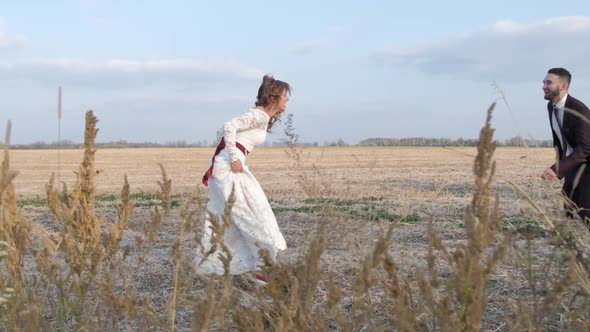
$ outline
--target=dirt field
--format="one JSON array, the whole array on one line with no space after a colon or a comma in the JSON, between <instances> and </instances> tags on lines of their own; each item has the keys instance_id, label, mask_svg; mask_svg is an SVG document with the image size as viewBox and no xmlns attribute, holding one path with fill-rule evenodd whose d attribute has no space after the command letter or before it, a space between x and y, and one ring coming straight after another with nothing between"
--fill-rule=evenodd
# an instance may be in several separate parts
<instances>
[{"instance_id":1,"label":"dirt field","mask_svg":"<svg viewBox=\"0 0 590 332\"><path fill-rule=\"evenodd\" d=\"M394 199L403 205L407 199L422 198L420 194L427 196L438 190L443 197L463 197L473 181L471 172L476 148L379 147L322 147L316 148L304 148L301 153L302 163L306 166L315 165L339 196L345 193L350 196L379 194ZM157 190L157 181L160 177L159 163L163 164L177 192L195 190L200 184L200 179L210 160L213 148L147 149L120 149L98 150L96 154L96 168L100 173L97 179L97 193L117 193L123 182L123 176L127 174L133 192ZM496 151L497 169L496 183L506 189L506 184L509 180L533 191L547 189L546 185L539 179L539 175L553 159L553 150L537 148L500 148ZM298 198L293 185L294 173L293 160L287 157L284 148L258 148L249 157L247 163L270 196ZM11 168L20 172L15 182L20 197L30 197L44 194L44 186L52 173L58 174L58 152L54 150L19 150L11 152ZM82 150L62 150L59 157L61 161L59 169L60 179L71 185L82 158ZM401 191L407 197L399 197Z\"/></svg>"},{"instance_id":2,"label":"dirt field","mask_svg":"<svg viewBox=\"0 0 590 332\"><path fill-rule=\"evenodd\" d=\"M307 244L324 217L318 212L321 207L329 206L333 211L331 218L340 226L330 230L328 249L322 257L322 272L337 274L340 284L351 284L358 265L375 240L393 221L406 217L396 228L390 250L402 272L412 275L416 268L424 268L427 244L426 227L428 221L433 221L438 233L447 244L460 243L465 237L462 227L463 209L470 202L473 183L472 167L476 148L319 147L298 149L298 158L288 157L285 148L257 148L248 158L247 163L267 193L289 247L279 258L286 261L294 260L307 249ZM100 150L96 153L97 191L103 198L120 191L125 173L137 198L156 192L161 175L158 163L163 164L172 183L173 193L177 198L195 191L204 196L206 192L200 184L200 179L210 160L213 148L178 148L174 149L136 149ZM538 176L552 162L553 150L536 148L499 148L496 152L497 169L495 183L507 227L518 228L530 225L539 232L533 240L537 264L543 265L550 250L543 232L543 226L531 211L530 204L518 195L510 183L517 185L550 214L559 213L559 204L556 198L560 183L545 183ZM57 151L11 151L11 168L20 172L15 181L16 191L25 216L49 234L55 231L47 208L43 206L44 186L52 172L57 172ZM174 211L162 227L157 243L138 272L141 276L140 294L151 298L156 302L164 300L159 292L170 284L172 268L168 257L178 224L178 215ZM486 328L502 330L503 318L517 300L523 281L509 260L498 269L492 291ZM74 174L82 158L82 150L62 150L61 155L60 179L72 187ZM135 209L124 242L130 243L149 218L149 204ZM100 213L107 223L113 216L112 205L104 204ZM188 261L195 247L195 243L186 238L184 252ZM179 318L179 328L191 326L188 317L186 322Z\"/></svg>"},{"instance_id":3,"label":"dirt field","mask_svg":"<svg viewBox=\"0 0 590 332\"><path fill-rule=\"evenodd\" d=\"M476 148L348 147L326 148L305 148L299 151L299 165L286 152L286 148L258 148L248 158L247 163L277 209L279 223L289 223L288 218L280 218L281 213L303 206L306 199L326 199L361 200L375 197L391 214L417 214L421 219L429 217L438 222L460 223L464 206L469 202L473 180L472 169ZM176 195L206 190L199 181L210 160L213 148L177 148L173 149L124 149L98 150L96 154L96 168L99 174L96 178L97 194L119 194L126 174L133 193L155 193L161 174L158 163L163 164L172 184L173 191ZM552 162L553 150L538 148L501 148L496 151L497 168L495 182L503 210L508 218L518 217L530 205L517 196L510 182L525 190L538 205L556 207L553 197L558 193L559 183L545 183L538 175ZM57 151L38 150L32 151L11 151L11 168L20 172L15 181L17 195L24 200L45 197L45 185L53 172L57 175ZM71 188L82 157L82 150L61 150L59 179Z\"/></svg>"}]
</instances>

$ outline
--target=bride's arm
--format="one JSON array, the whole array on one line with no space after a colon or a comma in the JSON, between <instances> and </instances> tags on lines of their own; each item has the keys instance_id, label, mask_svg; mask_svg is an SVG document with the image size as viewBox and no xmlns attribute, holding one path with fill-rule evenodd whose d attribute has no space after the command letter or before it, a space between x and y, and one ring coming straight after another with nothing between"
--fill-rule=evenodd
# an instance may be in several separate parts
<instances>
[{"instance_id":1,"label":"bride's arm","mask_svg":"<svg viewBox=\"0 0 590 332\"><path fill-rule=\"evenodd\" d=\"M238 150L236 147L236 140L237 132L246 130L254 128L259 128L261 122L267 121L266 119L262 118L258 112L249 111L225 123L223 127L223 135L227 151L229 155L232 162L239 160L238 155Z\"/></svg>"}]
</instances>

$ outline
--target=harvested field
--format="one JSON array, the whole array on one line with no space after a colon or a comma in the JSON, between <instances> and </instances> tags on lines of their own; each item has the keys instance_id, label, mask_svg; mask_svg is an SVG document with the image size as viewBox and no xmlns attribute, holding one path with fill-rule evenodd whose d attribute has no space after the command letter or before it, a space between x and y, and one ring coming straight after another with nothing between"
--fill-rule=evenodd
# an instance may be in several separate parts
<instances>
[{"instance_id":1,"label":"harvested field","mask_svg":"<svg viewBox=\"0 0 590 332\"><path fill-rule=\"evenodd\" d=\"M436 233L450 249L467 242L463 223L464 209L471 201L474 187L473 162L477 148L377 147L331 147L297 148L295 157L287 155L288 147L256 148L246 161L267 193L289 248L279 256L279 261L286 264L295 262L306 253L321 224L328 223L327 244L321 257L320 272L322 279L314 293L314 304L326 303L328 275L343 289L339 306L343 313L352 310L352 289L366 255L372 251L376 241L392 223L401 220L395 227L387 252L393 258L401 276L415 281L416 270L427 270L428 239L427 226L431 220ZM172 245L178 236L182 221L179 208L190 194L204 199L207 191L200 184L200 178L210 159L213 148L184 148L98 150L95 158L97 212L105 230L116 218L116 210L124 177L128 177L134 209L120 246L131 248L127 269L121 272L140 296L150 300L161 315L173 290L174 263L171 257ZM561 213L558 198L559 184L543 182L538 175L552 162L553 150L538 148L497 148L495 155L497 169L493 187L500 200L500 212L504 219L501 230L516 234L514 247L499 264L489 283L490 300L485 311L484 329L497 331L508 330L507 319L513 314L518 301L530 299L530 291L518 254L529 243L532 267L545 275L560 275L567 266L550 242L546 226L530 204L517 193L511 182L528 194L532 200L554 218ZM45 186L52 172L57 172L57 151L38 150L32 151L11 151L11 168L20 172L14 182L19 207L33 226L31 241L59 238L60 226L53 221L45 200ZM142 249L136 245L153 216L154 207L161 204L157 194L162 176L158 163L163 165L172 184L172 211L164 217L151 247ZM61 150L60 179L70 188L74 186L75 175L83 156L83 150ZM377 286L369 327L385 326L391 313L379 310L384 292ZM182 234L181 259L187 270L196 245L195 232ZM197 298L204 296L206 279L196 277L190 286L184 285L183 295ZM191 307L179 305L175 325L180 330L191 329ZM238 288L234 294L245 307L255 306L255 292L251 287ZM550 331L563 328L562 313L557 313L545 325ZM31 276L35 274L33 260L25 257L25 268ZM440 264L441 274L448 274L449 266ZM203 212L197 208L197 222L201 221ZM553 266L550 270L542 270L550 261Z\"/></svg>"}]
</instances>

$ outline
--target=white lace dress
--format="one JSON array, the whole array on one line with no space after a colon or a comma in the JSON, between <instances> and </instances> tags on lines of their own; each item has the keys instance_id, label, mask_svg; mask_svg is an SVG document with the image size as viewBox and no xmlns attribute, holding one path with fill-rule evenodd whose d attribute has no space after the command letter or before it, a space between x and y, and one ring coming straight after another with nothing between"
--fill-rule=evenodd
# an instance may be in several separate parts
<instances>
[{"instance_id":1,"label":"white lace dress","mask_svg":"<svg viewBox=\"0 0 590 332\"><path fill-rule=\"evenodd\" d=\"M278 227L275 217L266 196L261 187L245 163L246 157L236 146L237 141L251 152L255 146L263 143L266 137L266 133L269 117L263 110L254 108L224 124L222 131L226 146L215 158L212 177L209 178L208 189L209 200L207 206L207 210L216 216L219 223L233 186L235 186L235 202L231 211L231 225L224 230L224 242L231 253L230 273L235 274L258 270L257 266L261 264L259 250L263 248L268 250L272 258L276 258L277 251L286 249L286 242ZM201 242L203 246L198 248L194 261L198 272L205 274L224 274L223 266L219 258L220 250L205 258L204 254L211 249L211 220L207 217L205 223L205 229ZM243 172L235 173L231 172L231 161L241 160L243 165Z\"/></svg>"}]
</instances>

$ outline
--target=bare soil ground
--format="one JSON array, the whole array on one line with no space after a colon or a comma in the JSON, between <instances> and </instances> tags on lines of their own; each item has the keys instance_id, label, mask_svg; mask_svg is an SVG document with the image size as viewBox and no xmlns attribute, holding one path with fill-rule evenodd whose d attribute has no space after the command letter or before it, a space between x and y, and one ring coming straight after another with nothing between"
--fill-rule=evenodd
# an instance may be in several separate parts
<instances>
[{"instance_id":1,"label":"bare soil ground","mask_svg":"<svg viewBox=\"0 0 590 332\"><path fill-rule=\"evenodd\" d=\"M317 147L298 150L300 164L286 154L286 148L257 148L248 158L248 164L266 192L289 247L278 259L293 261L307 249L307 245L320 224L328 219L339 226L329 229L329 247L322 257L322 272L335 274L342 285L352 284L360 263L375 241L391 223L405 217L395 230L389 250L402 272L411 277L418 268L424 268L427 247L426 228L429 221L433 222L439 236L452 247L465 239L462 223L464 207L470 202L473 184L473 161L476 154L476 148L378 147ZM172 183L173 194L178 204L191 192L206 198L206 189L200 185L200 179L211 158L213 148L175 148L171 149L125 149L99 150L96 154L96 168L99 172L96 179L100 215L106 224L115 217L114 206L126 174L137 204L123 242L132 246L135 238L149 221L153 203L151 195L157 191L161 174L158 163L162 163ZM512 184L518 186L551 215L561 213L558 198L559 183L546 183L538 176L552 162L554 150L539 148L498 148L495 155L497 166L495 183L506 228L526 229L527 234L533 234L533 253L536 266L540 266L553 259L554 250L549 243L543 226L528 202L518 195ZM57 173L57 151L22 151L11 151L11 168L20 172L14 183L23 212L34 224L39 238L52 235L57 229L44 202L44 186L53 172ZM179 228L180 219L176 207L164 221L154 246L144 257L146 263L137 267L139 292L157 302L164 302L171 285L172 264L169 250ZM524 277L510 254L492 279L491 299L487 311L486 330L505 330L504 320L524 290ZM61 150L59 178L71 188L83 150ZM188 263L197 244L188 235L183 243L186 259ZM179 329L190 326L190 319L179 314ZM329 218L320 211L326 206L331 210ZM317 301L321 302L325 292L319 289ZM195 294L202 290L202 285L195 285ZM244 291L244 302L248 299L248 291Z\"/></svg>"}]
</instances>

